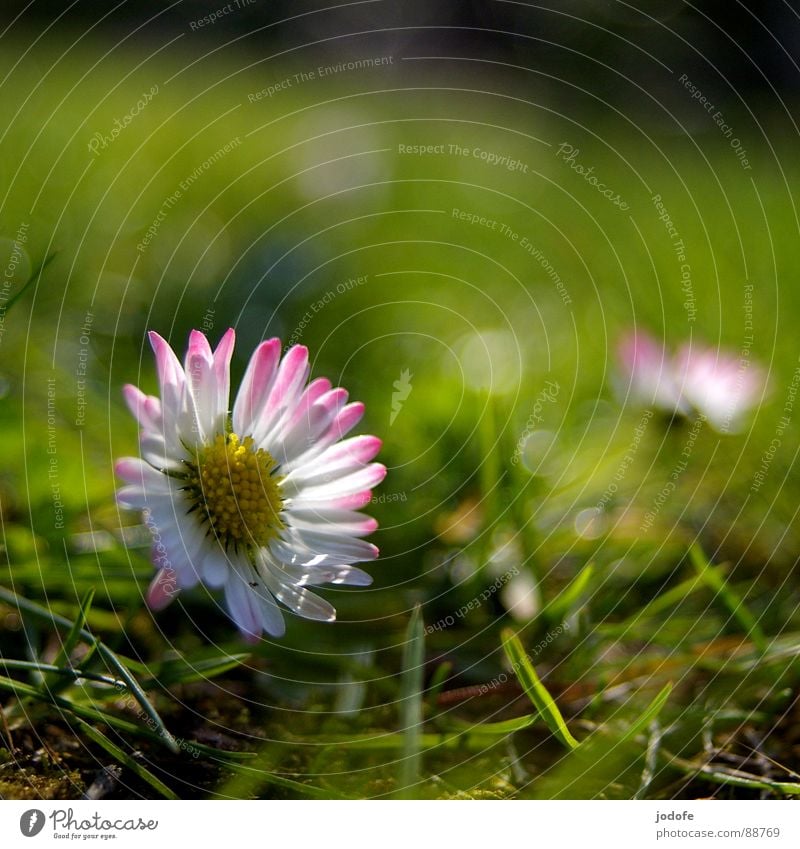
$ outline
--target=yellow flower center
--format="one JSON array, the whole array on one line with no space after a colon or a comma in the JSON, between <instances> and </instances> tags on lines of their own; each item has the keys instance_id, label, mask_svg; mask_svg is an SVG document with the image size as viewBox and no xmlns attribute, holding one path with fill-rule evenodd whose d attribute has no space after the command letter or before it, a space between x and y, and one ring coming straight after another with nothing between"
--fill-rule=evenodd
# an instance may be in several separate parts
<instances>
[{"instance_id":1,"label":"yellow flower center","mask_svg":"<svg viewBox=\"0 0 800 849\"><path fill-rule=\"evenodd\" d=\"M256 449L252 437L240 438L237 434L216 435L214 443L198 449L194 462L188 462L187 484L185 488L192 505L189 512L198 509L209 526L209 534L217 538L226 548L242 546L263 547L284 528L280 515L283 505L279 486L281 478L274 474L277 463L265 449Z\"/></svg>"}]
</instances>

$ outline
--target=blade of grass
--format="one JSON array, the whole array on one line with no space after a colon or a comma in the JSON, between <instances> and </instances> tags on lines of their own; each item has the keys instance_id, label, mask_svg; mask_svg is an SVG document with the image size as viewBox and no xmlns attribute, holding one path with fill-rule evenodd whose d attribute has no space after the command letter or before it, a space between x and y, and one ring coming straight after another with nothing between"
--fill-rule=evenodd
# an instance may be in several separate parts
<instances>
[{"instance_id":1,"label":"blade of grass","mask_svg":"<svg viewBox=\"0 0 800 849\"><path fill-rule=\"evenodd\" d=\"M612 637L623 635L643 621L647 621L657 613L674 607L702 584L700 577L695 576L664 592L640 609L633 615L619 623L598 626L598 631L605 635Z\"/></svg>"},{"instance_id":2,"label":"blade of grass","mask_svg":"<svg viewBox=\"0 0 800 849\"><path fill-rule=\"evenodd\" d=\"M131 694L149 718L153 721L164 744L175 753L179 752L179 747L158 713L137 681L125 665L108 646L85 629L79 629L78 634L84 640L116 671L125 683ZM72 630L74 622L22 597L0 586L0 599L35 618Z\"/></svg>"},{"instance_id":3,"label":"blade of grass","mask_svg":"<svg viewBox=\"0 0 800 849\"><path fill-rule=\"evenodd\" d=\"M145 678L140 682L143 687L150 685L156 685L164 687L178 683L185 683L210 679L239 666L250 657L249 653L237 653L239 654L207 658L194 661L183 659L172 661L168 661L160 666L156 672Z\"/></svg>"},{"instance_id":4,"label":"blade of grass","mask_svg":"<svg viewBox=\"0 0 800 849\"><path fill-rule=\"evenodd\" d=\"M690 558L699 577L720 599L736 619L761 654L766 654L768 647L768 641L756 620L743 601L736 593L723 576L721 570L710 563L699 545L695 542L690 549Z\"/></svg>"},{"instance_id":5,"label":"blade of grass","mask_svg":"<svg viewBox=\"0 0 800 849\"><path fill-rule=\"evenodd\" d=\"M344 799L348 798L330 789L324 789L297 781L261 768L256 764L251 766L235 763L230 763L225 765L234 775L216 792L224 797L238 799L244 799L256 796L264 785L271 785L292 791L302 796L320 799Z\"/></svg>"},{"instance_id":6,"label":"blade of grass","mask_svg":"<svg viewBox=\"0 0 800 849\"><path fill-rule=\"evenodd\" d=\"M683 772L700 777L717 784L743 787L760 790L766 790L792 796L800 796L800 783L782 782L753 775L740 771L710 764L696 764L681 758L676 757L662 748L661 753L668 765L677 768Z\"/></svg>"},{"instance_id":7,"label":"blade of grass","mask_svg":"<svg viewBox=\"0 0 800 849\"><path fill-rule=\"evenodd\" d=\"M61 710L87 720L111 726L129 734L142 736L151 740L161 742L159 736L148 729L110 714L105 713L85 705L80 705L62 697L43 692L31 685L8 678L0 675L0 688L10 692L18 698L28 697L41 702L55 706Z\"/></svg>"},{"instance_id":8,"label":"blade of grass","mask_svg":"<svg viewBox=\"0 0 800 849\"><path fill-rule=\"evenodd\" d=\"M508 720L493 722L487 722L475 724L464 723L463 731L461 733L469 735L506 735L529 727L537 720L539 714L535 713Z\"/></svg>"},{"instance_id":9,"label":"blade of grass","mask_svg":"<svg viewBox=\"0 0 800 849\"><path fill-rule=\"evenodd\" d=\"M594 573L594 564L588 563L564 589L561 593L543 608L542 615L550 622L562 621L569 616L592 577Z\"/></svg>"},{"instance_id":10,"label":"blade of grass","mask_svg":"<svg viewBox=\"0 0 800 849\"><path fill-rule=\"evenodd\" d=\"M502 633L503 648L521 685L544 721L558 740L569 749L577 748L579 743L571 734L555 702L540 680L518 637L509 629L504 629Z\"/></svg>"},{"instance_id":11,"label":"blade of grass","mask_svg":"<svg viewBox=\"0 0 800 849\"><path fill-rule=\"evenodd\" d=\"M54 260L59 251L55 251L43 260L37 268L32 272L30 276L15 294L6 302L5 309L7 313L11 308L20 298L34 281L38 279L48 265Z\"/></svg>"},{"instance_id":12,"label":"blade of grass","mask_svg":"<svg viewBox=\"0 0 800 849\"><path fill-rule=\"evenodd\" d=\"M427 694L427 701L432 710L436 710L438 698L453 666L451 662L445 661L437 667L431 679Z\"/></svg>"},{"instance_id":13,"label":"blade of grass","mask_svg":"<svg viewBox=\"0 0 800 849\"><path fill-rule=\"evenodd\" d=\"M84 679L106 684L116 689L117 694L120 687L125 685L119 680L100 673L91 672L68 666L59 666L31 661L25 661L0 658L0 666L9 669L16 669L36 671L58 679L56 688L47 683L43 687L52 694L58 692L62 684L61 679L65 677L72 680Z\"/></svg>"},{"instance_id":14,"label":"blade of grass","mask_svg":"<svg viewBox=\"0 0 800 849\"><path fill-rule=\"evenodd\" d=\"M656 773L659 752L662 739L662 731L661 726L657 719L653 719L650 724L650 732L645 753L645 761L642 772L639 785L634 796L635 800L644 798L651 785Z\"/></svg>"},{"instance_id":15,"label":"blade of grass","mask_svg":"<svg viewBox=\"0 0 800 849\"><path fill-rule=\"evenodd\" d=\"M62 643L52 665L56 667L63 667L69 665L71 655L81 638L80 632L85 628L87 618L96 592L92 587L85 595L81 602L78 615ZM58 678L53 675L45 677L45 683L52 692L62 689L70 682L62 676Z\"/></svg>"},{"instance_id":16,"label":"blade of grass","mask_svg":"<svg viewBox=\"0 0 800 849\"><path fill-rule=\"evenodd\" d=\"M147 783L165 798L170 799L180 798L156 776L134 758L125 752L105 735L90 724L77 717L75 721L84 734L100 746L118 762Z\"/></svg>"},{"instance_id":17,"label":"blade of grass","mask_svg":"<svg viewBox=\"0 0 800 849\"><path fill-rule=\"evenodd\" d=\"M413 611L406 631L403 655L403 669L400 687L401 725L404 741L400 780L400 795L405 798L412 798L414 794L413 786L419 781L421 770L421 741L423 718L423 704L422 697L424 674L424 628L420 605L416 605Z\"/></svg>"},{"instance_id":18,"label":"blade of grass","mask_svg":"<svg viewBox=\"0 0 800 849\"><path fill-rule=\"evenodd\" d=\"M654 719L657 719L668 699L673 687L672 683L667 683L650 704L630 726L621 737L621 742L632 738L641 731L647 728Z\"/></svg>"}]
</instances>

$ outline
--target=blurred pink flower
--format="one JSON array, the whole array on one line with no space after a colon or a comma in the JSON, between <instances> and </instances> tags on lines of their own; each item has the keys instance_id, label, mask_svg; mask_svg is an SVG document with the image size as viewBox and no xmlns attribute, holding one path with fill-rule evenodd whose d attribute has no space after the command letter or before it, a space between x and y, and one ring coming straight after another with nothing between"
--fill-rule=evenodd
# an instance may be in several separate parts
<instances>
[{"instance_id":1,"label":"blurred pink flower","mask_svg":"<svg viewBox=\"0 0 800 849\"><path fill-rule=\"evenodd\" d=\"M722 433L734 432L740 428L747 413L758 404L766 385L765 377L761 369L748 359L742 359L712 348L684 345L673 357L649 335L641 331L635 331L624 336L619 345L619 358L627 379L627 396L642 405L655 407L671 415L689 416L693 413L704 417L714 429Z\"/></svg>"},{"instance_id":2,"label":"blurred pink flower","mask_svg":"<svg viewBox=\"0 0 800 849\"><path fill-rule=\"evenodd\" d=\"M627 394L633 401L644 406L653 406L670 414L687 414L689 410L685 401L681 396L680 387L675 375L674 365L664 348L649 335L640 331L634 331L623 336L618 347L620 361L628 379Z\"/></svg>"},{"instance_id":3,"label":"blurred pink flower","mask_svg":"<svg viewBox=\"0 0 800 849\"><path fill-rule=\"evenodd\" d=\"M681 389L682 397L697 411L702 414L717 431L724 433L740 430L747 413L758 404L766 386L765 377L761 369L750 362L710 348L697 348L687 344L682 347L675 357L675 372Z\"/></svg>"}]
</instances>

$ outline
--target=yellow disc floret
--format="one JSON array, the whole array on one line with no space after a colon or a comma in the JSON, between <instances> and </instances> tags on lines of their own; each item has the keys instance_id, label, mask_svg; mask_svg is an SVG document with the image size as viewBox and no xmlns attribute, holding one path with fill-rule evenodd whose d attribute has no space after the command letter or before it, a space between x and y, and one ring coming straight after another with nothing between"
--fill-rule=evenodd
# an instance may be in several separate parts
<instances>
[{"instance_id":1,"label":"yellow disc floret","mask_svg":"<svg viewBox=\"0 0 800 849\"><path fill-rule=\"evenodd\" d=\"M280 515L283 505L279 486L281 478L275 475L276 463L267 450L255 448L252 437L248 436L243 439L232 433L227 435L217 435L213 443L197 449L193 462L187 462L188 469L186 491L192 505L190 510L199 510L202 517L209 524L209 533L219 539L224 546L246 546L263 547L284 528Z\"/></svg>"}]
</instances>

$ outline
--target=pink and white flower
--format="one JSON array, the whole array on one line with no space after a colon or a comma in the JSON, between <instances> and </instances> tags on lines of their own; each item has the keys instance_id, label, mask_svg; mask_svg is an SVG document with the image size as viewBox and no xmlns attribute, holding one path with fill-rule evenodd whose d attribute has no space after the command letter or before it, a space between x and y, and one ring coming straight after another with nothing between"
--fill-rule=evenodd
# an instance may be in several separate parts
<instances>
[{"instance_id":1,"label":"pink and white flower","mask_svg":"<svg viewBox=\"0 0 800 849\"><path fill-rule=\"evenodd\" d=\"M748 412L757 405L765 390L766 380L762 370L748 359L742 360L712 348L684 345L673 357L648 334L637 331L623 337L619 347L619 357L628 380L627 394L640 404L656 407L671 415L702 415L718 432L725 433L737 430Z\"/></svg>"},{"instance_id":2,"label":"pink and white flower","mask_svg":"<svg viewBox=\"0 0 800 849\"><path fill-rule=\"evenodd\" d=\"M645 406L653 406L670 414L685 414L689 411L685 401L682 397L672 362L664 348L646 333L635 331L623 337L619 345L619 356L624 370L629 380L627 392L634 401Z\"/></svg>"},{"instance_id":3,"label":"pink and white flower","mask_svg":"<svg viewBox=\"0 0 800 849\"><path fill-rule=\"evenodd\" d=\"M243 635L256 640L264 630L275 637L284 634L285 626L277 601L304 618L334 621L335 608L307 588L325 583L367 586L371 576L351 564L376 559L379 549L361 538L374 531L378 523L358 511L371 500L371 489L385 477L385 466L372 462L382 443L372 435L343 438L362 419L363 404L347 403L348 393L322 377L309 382L308 352L304 346L293 346L281 357L281 342L277 337L261 343L253 353L229 416L230 367L235 331L228 330L213 353L204 334L193 330L183 367L164 338L153 332L148 335L155 353L161 397L148 396L130 384L123 390L128 405L141 426L140 458L123 458L115 469L127 485L118 490L118 503L124 508L142 510L156 541L152 555L157 572L146 597L152 610L165 608L177 591L199 584L223 589L228 612Z\"/></svg>"},{"instance_id":4,"label":"pink and white flower","mask_svg":"<svg viewBox=\"0 0 800 849\"><path fill-rule=\"evenodd\" d=\"M734 432L740 429L749 410L757 405L765 389L766 382L763 372L748 359L741 359L710 349L684 345L675 356L675 372L681 388L682 395L693 408L705 416L711 426L721 433Z\"/></svg>"}]
</instances>

